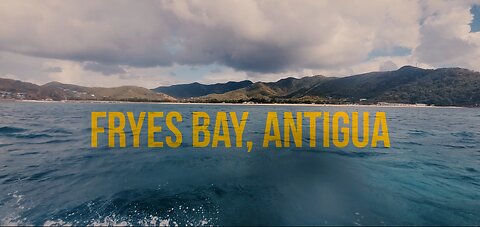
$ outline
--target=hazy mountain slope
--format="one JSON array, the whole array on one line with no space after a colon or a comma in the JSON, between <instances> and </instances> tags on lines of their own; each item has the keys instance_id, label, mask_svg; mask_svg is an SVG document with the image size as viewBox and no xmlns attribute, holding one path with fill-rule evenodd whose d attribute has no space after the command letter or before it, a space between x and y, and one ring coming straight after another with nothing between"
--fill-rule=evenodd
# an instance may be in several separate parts
<instances>
[{"instance_id":1,"label":"hazy mountain slope","mask_svg":"<svg viewBox=\"0 0 480 227\"><path fill-rule=\"evenodd\" d=\"M0 92L21 93L25 93L25 98L34 99L38 98L37 97L37 93L39 90L40 86L37 85L32 83L24 82L18 80L6 79L0 78Z\"/></svg>"},{"instance_id":2,"label":"hazy mountain slope","mask_svg":"<svg viewBox=\"0 0 480 227\"><path fill-rule=\"evenodd\" d=\"M162 93L155 92L145 88L132 86L125 86L112 88L90 87L86 87L68 84L64 84L57 82L52 82L39 86L34 84L18 81L6 79L0 79L0 92L25 93L24 99L41 99L64 100L98 100L121 101L171 101L175 100L174 98ZM11 95L5 98L16 98L16 95Z\"/></svg>"},{"instance_id":3,"label":"hazy mountain slope","mask_svg":"<svg viewBox=\"0 0 480 227\"><path fill-rule=\"evenodd\" d=\"M44 99L62 100L75 99L95 99L95 97L89 96L92 94L88 89L87 87L77 86L79 85L64 84L57 82L51 82L40 86L39 90L37 94L40 97Z\"/></svg>"},{"instance_id":4,"label":"hazy mountain slope","mask_svg":"<svg viewBox=\"0 0 480 227\"><path fill-rule=\"evenodd\" d=\"M274 82L258 82L244 88L222 94L212 94L201 98L210 99L214 99L219 101L238 100L243 100L245 101L254 99L255 100L265 100L280 99L297 98L296 94L306 91L315 85L334 79L322 76L313 76L309 77L304 77L299 79L291 77L287 78Z\"/></svg>"},{"instance_id":5,"label":"hazy mountain slope","mask_svg":"<svg viewBox=\"0 0 480 227\"><path fill-rule=\"evenodd\" d=\"M161 92L176 98L184 98L197 97L204 96L210 94L220 94L234 90L246 87L252 84L252 82L248 80L238 82L234 82L220 83L208 85L197 83L197 82L189 84L181 84L169 86L164 86L158 87L152 90L157 92Z\"/></svg>"},{"instance_id":6,"label":"hazy mountain slope","mask_svg":"<svg viewBox=\"0 0 480 227\"><path fill-rule=\"evenodd\" d=\"M145 88L133 86L121 86L123 87L107 88L103 88L99 87L89 88L89 91L93 93L96 97L108 99L119 100L138 100L161 101L172 101L176 99L163 93L155 92Z\"/></svg>"}]
</instances>

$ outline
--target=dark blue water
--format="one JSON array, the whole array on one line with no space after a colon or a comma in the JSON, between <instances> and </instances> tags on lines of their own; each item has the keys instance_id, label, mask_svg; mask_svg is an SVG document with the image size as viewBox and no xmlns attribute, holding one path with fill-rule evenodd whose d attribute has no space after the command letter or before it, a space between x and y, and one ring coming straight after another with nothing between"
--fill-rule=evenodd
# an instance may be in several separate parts
<instances>
[{"instance_id":1,"label":"dark blue water","mask_svg":"<svg viewBox=\"0 0 480 227\"><path fill-rule=\"evenodd\" d=\"M293 106L170 105L154 104L84 104L0 103L0 224L52 224L111 225L116 224L147 225L389 225L480 225L480 113L478 109L452 108L307 107ZM308 139L305 135L304 148L261 149L266 113L269 111L348 111L386 111L392 147L388 149L382 148L308 148ZM141 148L131 148L131 134L127 134L128 149L109 149L105 139L99 140L99 148L90 148L90 111L180 111L183 115L183 124L176 124L184 134L182 146L176 149L165 148L149 149L142 135ZM222 111L250 112L244 137L254 142L254 150L248 154L246 149L204 148L191 148L191 116L192 111L205 111L211 113Z\"/></svg>"}]
</instances>

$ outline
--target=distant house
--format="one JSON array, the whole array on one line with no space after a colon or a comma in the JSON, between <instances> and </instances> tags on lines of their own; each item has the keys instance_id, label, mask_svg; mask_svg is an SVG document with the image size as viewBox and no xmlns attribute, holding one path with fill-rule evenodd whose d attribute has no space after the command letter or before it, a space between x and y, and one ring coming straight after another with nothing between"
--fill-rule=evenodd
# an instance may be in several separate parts
<instances>
[{"instance_id":1,"label":"distant house","mask_svg":"<svg viewBox=\"0 0 480 227\"><path fill-rule=\"evenodd\" d=\"M21 99L25 99L26 95L25 93L16 93L16 98Z\"/></svg>"}]
</instances>

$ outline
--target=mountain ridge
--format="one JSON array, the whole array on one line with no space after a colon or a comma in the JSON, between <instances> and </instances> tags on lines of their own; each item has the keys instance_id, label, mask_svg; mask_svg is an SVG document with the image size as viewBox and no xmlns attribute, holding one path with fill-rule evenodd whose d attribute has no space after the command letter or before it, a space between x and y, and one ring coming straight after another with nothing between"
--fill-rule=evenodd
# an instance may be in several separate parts
<instances>
[{"instance_id":1,"label":"mountain ridge","mask_svg":"<svg viewBox=\"0 0 480 227\"><path fill-rule=\"evenodd\" d=\"M162 86L152 89L153 91L157 92L161 92L176 98L184 98L197 97L206 95L211 94L221 94L230 91L240 89L250 85L254 83L249 80L238 81L240 82L231 81L224 83L207 84L203 84L196 82L191 83L187 84L179 84L168 86Z\"/></svg>"},{"instance_id":2,"label":"mountain ridge","mask_svg":"<svg viewBox=\"0 0 480 227\"><path fill-rule=\"evenodd\" d=\"M412 104L421 103L428 105L449 106L462 106L475 107L480 106L480 73L472 70L461 68L448 68L426 69L410 66L404 66L396 70L371 72L342 77L327 77L319 75L298 78L292 77L283 78L274 82L252 82L248 80L205 85L197 82L189 84L182 84L166 86L173 91L177 90L181 94L174 97L154 89L150 90L145 88L133 86L124 86L111 88L93 87L87 87L57 82L51 82L41 85L9 79L0 79L0 99L72 100L138 101L145 101L168 102L172 101L189 102L226 102L239 103L244 102L267 103L289 103L362 104L375 104L383 102Z\"/></svg>"},{"instance_id":3,"label":"mountain ridge","mask_svg":"<svg viewBox=\"0 0 480 227\"><path fill-rule=\"evenodd\" d=\"M165 102L174 101L177 99L162 93L154 92L148 89L136 86L123 86L107 88L103 87L88 87L70 84L66 84L54 81L41 85L37 85L32 83L9 79L0 78L0 98L7 99L21 99L44 100L52 100L56 101L65 100L80 100L103 101L163 101Z\"/></svg>"},{"instance_id":4,"label":"mountain ridge","mask_svg":"<svg viewBox=\"0 0 480 227\"><path fill-rule=\"evenodd\" d=\"M333 77L327 77L319 75L310 76L299 78L290 77L281 79L275 82L257 82L247 87L222 94L212 94L198 98L201 99L210 100L208 99L224 101L226 99L234 101L240 101L245 100L261 102L268 102L280 99L285 99L292 98L294 93L299 91L308 89L312 86L321 82L329 80L334 79Z\"/></svg>"}]
</instances>

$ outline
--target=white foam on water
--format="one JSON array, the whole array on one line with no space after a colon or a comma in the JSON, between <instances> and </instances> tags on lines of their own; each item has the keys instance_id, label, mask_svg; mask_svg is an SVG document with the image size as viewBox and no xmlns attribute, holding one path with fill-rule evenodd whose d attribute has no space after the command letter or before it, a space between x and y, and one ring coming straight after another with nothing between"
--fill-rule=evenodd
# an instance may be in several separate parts
<instances>
[{"instance_id":1,"label":"white foam on water","mask_svg":"<svg viewBox=\"0 0 480 227\"><path fill-rule=\"evenodd\" d=\"M99 220L92 219L90 223L86 224L86 226L139 226L137 225L146 226L160 226L158 227L167 226L178 226L177 221L170 219L163 219L156 216L151 216L142 220L138 221L137 223L133 223L129 221L119 217L115 215L111 215L106 217L102 219L97 219ZM62 220L47 220L42 226L68 226L79 225L72 223L68 223ZM206 220L201 220L196 223L187 222L186 225L195 226L205 226L209 225L210 221L205 219ZM21 225L24 223L12 223L12 225Z\"/></svg>"},{"instance_id":2,"label":"white foam on water","mask_svg":"<svg viewBox=\"0 0 480 227\"><path fill-rule=\"evenodd\" d=\"M24 211L30 209L25 207L23 203L24 195L20 194L19 195L17 190L13 192L7 194L7 195L12 197L12 199L9 203L5 204L5 207L9 207L11 213L2 218L0 224L2 226L14 226L27 225L31 225L31 224L27 222L26 218L22 218L19 214Z\"/></svg>"},{"instance_id":3,"label":"white foam on water","mask_svg":"<svg viewBox=\"0 0 480 227\"><path fill-rule=\"evenodd\" d=\"M115 214L111 214L102 218L92 219L85 224L84 223L86 222L77 220L71 221L65 221L61 219L53 220L46 220L43 224L43 226L72 226L76 225L97 226L173 226L179 226L178 221L173 219L168 213L166 217L161 217L150 215L138 221L134 222L129 220L130 217L123 217ZM12 208L12 213L3 217L0 221L0 226L29 226L34 225L26 217L22 217L21 214L25 211L31 209L24 206L24 196L16 191L8 194L12 199L8 205ZM183 213L187 213L188 209L202 216L200 220L183 220L179 222L189 226L200 226L215 225L212 223L216 218L209 218L205 217L205 211L203 206L192 208L180 205L176 209L173 207L167 211L172 214L174 210L179 210ZM71 213L66 216L70 217L76 213ZM217 209L216 213L219 213Z\"/></svg>"},{"instance_id":4,"label":"white foam on water","mask_svg":"<svg viewBox=\"0 0 480 227\"><path fill-rule=\"evenodd\" d=\"M61 220L55 221L49 221L51 220L47 221L42 225L45 226L72 226L72 224L67 223Z\"/></svg>"},{"instance_id":5,"label":"white foam on water","mask_svg":"<svg viewBox=\"0 0 480 227\"><path fill-rule=\"evenodd\" d=\"M1 221L1 226L14 226L31 225L29 224L24 223L22 219L18 216L10 216L3 218Z\"/></svg>"}]
</instances>

